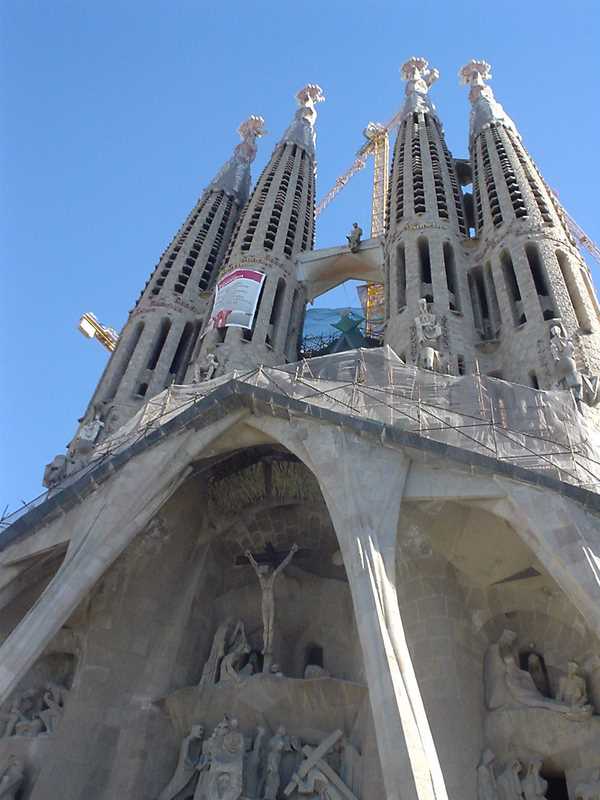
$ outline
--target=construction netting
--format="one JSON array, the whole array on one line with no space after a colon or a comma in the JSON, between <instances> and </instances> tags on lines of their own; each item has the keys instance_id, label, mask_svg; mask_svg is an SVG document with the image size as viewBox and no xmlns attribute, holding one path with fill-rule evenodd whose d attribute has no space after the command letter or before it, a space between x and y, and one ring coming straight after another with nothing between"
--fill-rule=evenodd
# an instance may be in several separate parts
<instances>
[{"instance_id":1,"label":"construction netting","mask_svg":"<svg viewBox=\"0 0 600 800\"><path fill-rule=\"evenodd\" d=\"M479 375L453 376L431 372L406 364L387 346L374 349L363 349L319 357L278 367L260 367L244 373L234 373L200 384L172 386L151 400L125 425L95 450L94 461L121 449L194 404L231 378L343 414L376 420L426 437L537 471L547 472L560 479L600 492L600 434L587 416L579 411L569 391L543 391Z\"/></svg>"}]
</instances>

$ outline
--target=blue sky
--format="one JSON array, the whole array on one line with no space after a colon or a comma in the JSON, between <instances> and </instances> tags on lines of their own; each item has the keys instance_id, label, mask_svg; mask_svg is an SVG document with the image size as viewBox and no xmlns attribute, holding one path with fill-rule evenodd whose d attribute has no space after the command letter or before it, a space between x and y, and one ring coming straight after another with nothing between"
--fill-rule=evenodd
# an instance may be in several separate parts
<instances>
[{"instance_id":1,"label":"blue sky","mask_svg":"<svg viewBox=\"0 0 600 800\"><path fill-rule=\"evenodd\" d=\"M457 69L471 57L484 58L494 66L494 91L518 125L527 147L571 214L594 240L600 241L597 194L600 181L598 150L599 3L591 0L569 3L552 0L480 2L377 2L209 2L138 0L64 1L5 0L0 6L2 215L0 241L2 256L1 368L2 372L0 506L14 508L40 492L44 464L64 449L103 369L107 354L97 343L86 340L75 330L80 313L89 310L118 330L159 256L199 194L237 143L235 128L250 113L264 115L270 135L261 140L253 174L257 176L294 110L294 92L308 81L321 84L328 100L318 107L318 197L352 161L368 120L386 121L402 103L403 89L397 68L410 55L424 55L442 74L432 92L455 157L467 154L468 104L466 90L457 84ZM319 218L317 247L340 243L354 219L369 230L369 173L366 169ZM323 305L356 305L354 292L342 286Z\"/></svg>"}]
</instances>

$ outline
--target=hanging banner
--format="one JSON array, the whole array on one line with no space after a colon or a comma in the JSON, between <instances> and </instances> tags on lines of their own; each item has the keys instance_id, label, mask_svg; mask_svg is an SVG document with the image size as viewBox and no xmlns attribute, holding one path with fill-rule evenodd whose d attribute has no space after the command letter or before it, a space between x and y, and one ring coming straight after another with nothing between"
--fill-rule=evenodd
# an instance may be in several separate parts
<instances>
[{"instance_id":1,"label":"hanging banner","mask_svg":"<svg viewBox=\"0 0 600 800\"><path fill-rule=\"evenodd\" d=\"M211 316L211 323L213 328L220 328L232 326L250 329L252 326L260 294L265 278L265 273L254 269L240 268L230 272L217 283L214 304Z\"/></svg>"}]
</instances>

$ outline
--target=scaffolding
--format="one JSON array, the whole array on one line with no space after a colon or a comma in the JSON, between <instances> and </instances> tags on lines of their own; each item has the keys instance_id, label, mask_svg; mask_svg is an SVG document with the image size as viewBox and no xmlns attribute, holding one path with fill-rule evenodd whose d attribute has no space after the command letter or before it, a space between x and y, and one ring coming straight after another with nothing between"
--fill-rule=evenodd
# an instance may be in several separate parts
<instances>
[{"instance_id":1,"label":"scaffolding","mask_svg":"<svg viewBox=\"0 0 600 800\"><path fill-rule=\"evenodd\" d=\"M69 476L59 488L74 482L114 455L127 449L209 395L218 387L233 380L247 385L266 389L283 398L294 399L344 415L368 419L435 441L473 452L600 493L600 434L591 420L578 411L570 391L542 391L477 374L458 377L426 371L404 363L389 347L356 350L314 358L278 367L258 367L247 372L225 375L201 384L173 385L146 403L131 420L97 446L92 459L85 467ZM6 527L31 508L43 502L48 495L47 491L19 510L3 516L0 525Z\"/></svg>"}]
</instances>

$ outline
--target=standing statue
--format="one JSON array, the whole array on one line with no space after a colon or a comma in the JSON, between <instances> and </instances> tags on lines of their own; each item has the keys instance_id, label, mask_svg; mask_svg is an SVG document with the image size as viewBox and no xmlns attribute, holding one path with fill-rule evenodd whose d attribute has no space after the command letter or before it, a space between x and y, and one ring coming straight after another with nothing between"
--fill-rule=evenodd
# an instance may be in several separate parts
<instances>
[{"instance_id":1,"label":"standing statue","mask_svg":"<svg viewBox=\"0 0 600 800\"><path fill-rule=\"evenodd\" d=\"M505 630L497 643L491 644L485 655L484 668L485 697L486 705L489 710L524 707L539 708L566 714L570 719L584 719L592 714L593 710L590 705L571 706L567 703L544 697L537 688L530 673L520 669L516 661L514 646L517 636L513 631Z\"/></svg>"},{"instance_id":2,"label":"standing statue","mask_svg":"<svg viewBox=\"0 0 600 800\"><path fill-rule=\"evenodd\" d=\"M360 246L363 233L362 229L357 222L354 222L350 233L346 236L348 243L349 248L352 253L356 253Z\"/></svg>"},{"instance_id":3,"label":"standing statue","mask_svg":"<svg viewBox=\"0 0 600 800\"><path fill-rule=\"evenodd\" d=\"M540 658L536 653L531 653L528 655L527 662L528 670L532 677L534 683L539 692L546 697L550 697L550 689L545 671Z\"/></svg>"},{"instance_id":4,"label":"standing statue","mask_svg":"<svg viewBox=\"0 0 600 800\"><path fill-rule=\"evenodd\" d=\"M495 755L487 748L483 753L479 764L477 768L477 792L478 800L499 800L497 783L494 769Z\"/></svg>"},{"instance_id":5,"label":"standing statue","mask_svg":"<svg viewBox=\"0 0 600 800\"><path fill-rule=\"evenodd\" d=\"M274 601L274 585L277 577L291 561L298 548L297 544L293 544L291 550L278 567L274 568L269 564L258 564L249 550L245 550L245 555L254 569L258 578L262 594L263 647L262 651L264 658L263 670L267 672L270 668L270 661L272 654L275 612Z\"/></svg>"},{"instance_id":6,"label":"standing statue","mask_svg":"<svg viewBox=\"0 0 600 800\"><path fill-rule=\"evenodd\" d=\"M575 349L572 339L566 336L560 326L554 324L550 329L550 348L555 364L555 370L557 378L557 388L570 390L578 406L582 399L582 384L581 377L578 371L575 359Z\"/></svg>"},{"instance_id":7,"label":"standing statue","mask_svg":"<svg viewBox=\"0 0 600 800\"><path fill-rule=\"evenodd\" d=\"M567 675L560 678L558 691L556 697L557 701L565 703L571 707L586 707L589 703L585 678L579 672L579 666L577 662L573 661L569 661Z\"/></svg>"},{"instance_id":8,"label":"standing statue","mask_svg":"<svg viewBox=\"0 0 600 800\"><path fill-rule=\"evenodd\" d=\"M280 785L280 765L284 751L291 749L289 737L287 736L285 727L281 725L269 742L263 796L264 800L276 800Z\"/></svg>"},{"instance_id":9,"label":"standing statue","mask_svg":"<svg viewBox=\"0 0 600 800\"><path fill-rule=\"evenodd\" d=\"M415 323L417 336L418 354L418 366L431 371L435 371L439 370L441 363L441 357L438 348L438 341L442 334L442 330L435 314L428 311L427 300L423 298L419 300L419 308L418 315L415 319Z\"/></svg>"},{"instance_id":10,"label":"standing statue","mask_svg":"<svg viewBox=\"0 0 600 800\"><path fill-rule=\"evenodd\" d=\"M537 758L529 764L527 770L525 777L521 781L522 794L526 800L543 800L548 786L547 781L540 775L540 771L543 761L541 758Z\"/></svg>"},{"instance_id":11,"label":"standing statue","mask_svg":"<svg viewBox=\"0 0 600 800\"><path fill-rule=\"evenodd\" d=\"M194 800L238 800L242 794L243 782L243 767L245 751L245 743L244 738L238 728L238 720L234 718L230 719L226 716L222 722L217 725L211 737L207 755L210 760L208 770L197 787L194 796Z\"/></svg>"},{"instance_id":12,"label":"standing statue","mask_svg":"<svg viewBox=\"0 0 600 800\"><path fill-rule=\"evenodd\" d=\"M257 726L256 733L251 751L248 757L246 771L246 796L252 800L256 800L259 796L260 777L259 772L262 755L263 742L266 734L266 729L262 726Z\"/></svg>"},{"instance_id":13,"label":"standing statue","mask_svg":"<svg viewBox=\"0 0 600 800\"><path fill-rule=\"evenodd\" d=\"M10 755L6 764L0 767L0 800L15 800L24 780L24 769L22 763L16 755Z\"/></svg>"},{"instance_id":14,"label":"standing statue","mask_svg":"<svg viewBox=\"0 0 600 800\"><path fill-rule=\"evenodd\" d=\"M522 765L518 760L514 760L505 767L498 777L497 782L499 800L522 800L521 783L519 778L522 769Z\"/></svg>"},{"instance_id":15,"label":"standing statue","mask_svg":"<svg viewBox=\"0 0 600 800\"><path fill-rule=\"evenodd\" d=\"M193 374L192 383L198 383L202 381L207 381L212 380L219 365L218 359L215 353L209 352L206 357L202 362L195 362L193 369Z\"/></svg>"},{"instance_id":16,"label":"standing statue","mask_svg":"<svg viewBox=\"0 0 600 800\"><path fill-rule=\"evenodd\" d=\"M180 747L179 756L175 771L171 779L159 796L157 800L174 800L183 790L188 789L188 796L191 797L194 788L193 779L198 776L196 768L200 759L204 733L203 725L193 725L189 735L183 739Z\"/></svg>"},{"instance_id":17,"label":"standing statue","mask_svg":"<svg viewBox=\"0 0 600 800\"><path fill-rule=\"evenodd\" d=\"M11 705L9 712L0 712L0 718L6 721L5 728L3 734L3 738L7 738L15 734L16 724L24 718L21 712L19 699L16 699Z\"/></svg>"},{"instance_id":18,"label":"standing statue","mask_svg":"<svg viewBox=\"0 0 600 800\"><path fill-rule=\"evenodd\" d=\"M203 668L202 674L199 686L209 685L217 683L221 663L226 651L226 644L228 632L232 622L231 618L222 623L218 627L214 637L209 656Z\"/></svg>"}]
</instances>

